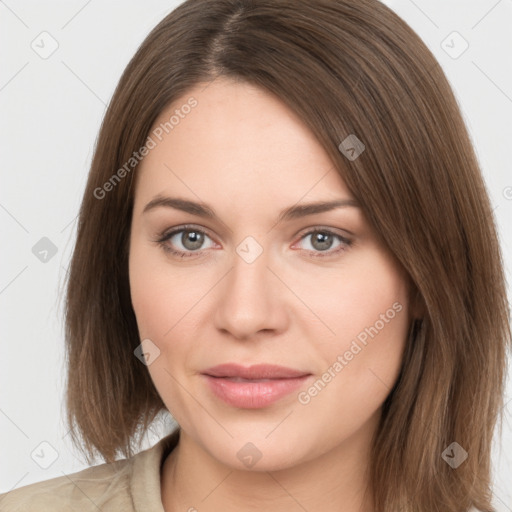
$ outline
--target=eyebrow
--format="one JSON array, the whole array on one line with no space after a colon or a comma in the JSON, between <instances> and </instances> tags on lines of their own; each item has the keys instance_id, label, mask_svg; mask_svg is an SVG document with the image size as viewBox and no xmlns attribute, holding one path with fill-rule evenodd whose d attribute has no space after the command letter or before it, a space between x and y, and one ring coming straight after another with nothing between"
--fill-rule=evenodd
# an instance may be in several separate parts
<instances>
[{"instance_id":1,"label":"eyebrow","mask_svg":"<svg viewBox=\"0 0 512 512\"><path fill-rule=\"evenodd\" d=\"M344 207L351 207L360 208L359 203L354 199L338 199L338 200L298 204L287 208L280 212L277 222L288 221L311 215L322 213ZM160 207L173 208L199 217L215 219L218 217L213 209L205 203L200 203L180 198L168 197L158 195L147 204L144 208L142 214Z\"/></svg>"}]
</instances>

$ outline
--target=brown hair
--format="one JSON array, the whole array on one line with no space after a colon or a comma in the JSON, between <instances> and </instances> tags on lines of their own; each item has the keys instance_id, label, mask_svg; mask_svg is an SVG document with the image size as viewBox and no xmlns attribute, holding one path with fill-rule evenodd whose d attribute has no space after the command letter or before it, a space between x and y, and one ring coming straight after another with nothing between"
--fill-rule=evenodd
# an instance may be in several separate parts
<instances>
[{"instance_id":1,"label":"brown hair","mask_svg":"<svg viewBox=\"0 0 512 512\"><path fill-rule=\"evenodd\" d=\"M490 512L490 455L493 432L502 407L507 348L510 342L509 315L501 256L490 203L471 142L449 83L437 61L415 32L389 8L375 0L187 0L162 20L147 37L125 69L103 120L79 214L78 233L70 267L66 298L67 406L73 441L78 445L80 433L87 457L96 449L107 462L114 461L118 452L131 457L134 434L145 430L164 405L145 367L133 354L140 341L130 298L128 271L128 250L134 190L134 172L129 172L99 199L97 191L145 144L156 117L170 104L198 84L222 76L257 85L275 94L303 119L321 143L377 233L409 275L424 310L423 320L413 322L400 374L383 407L382 419L373 445L370 481L375 508L382 512L405 510L456 512L473 506ZM468 453L468 459L455 470L440 455L454 441ZM355 135L366 147L358 159L348 159L338 147L350 135Z\"/></svg>"}]
</instances>

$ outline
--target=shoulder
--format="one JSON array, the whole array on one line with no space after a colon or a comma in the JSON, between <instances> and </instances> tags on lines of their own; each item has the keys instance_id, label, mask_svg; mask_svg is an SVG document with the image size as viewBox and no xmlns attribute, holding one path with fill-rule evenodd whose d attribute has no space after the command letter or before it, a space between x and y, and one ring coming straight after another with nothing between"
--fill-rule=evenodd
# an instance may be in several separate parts
<instances>
[{"instance_id":1,"label":"shoulder","mask_svg":"<svg viewBox=\"0 0 512 512\"><path fill-rule=\"evenodd\" d=\"M150 448L140 452L130 458L91 467L78 472L24 486L0 495L0 511L5 512L99 512L116 512L120 510L124 512L164 512L161 500L160 475L163 459L177 446L180 430L179 428Z\"/></svg>"},{"instance_id":2,"label":"shoulder","mask_svg":"<svg viewBox=\"0 0 512 512\"><path fill-rule=\"evenodd\" d=\"M78 472L47 480L30 484L0 495L0 511L5 512L48 512L100 510L110 510L101 506L108 504L118 507L123 506L125 510L130 511L132 506L129 490L129 485L132 463L132 459L126 459L110 463L106 463L88 468Z\"/></svg>"}]
</instances>

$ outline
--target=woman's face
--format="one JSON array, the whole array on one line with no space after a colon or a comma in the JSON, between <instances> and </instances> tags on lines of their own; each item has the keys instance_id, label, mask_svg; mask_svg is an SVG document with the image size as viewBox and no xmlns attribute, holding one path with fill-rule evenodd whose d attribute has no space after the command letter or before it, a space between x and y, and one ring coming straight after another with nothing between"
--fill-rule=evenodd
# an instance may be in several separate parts
<instances>
[{"instance_id":1,"label":"woman's face","mask_svg":"<svg viewBox=\"0 0 512 512\"><path fill-rule=\"evenodd\" d=\"M218 78L205 88L205 83L195 88L162 113L151 131L148 152L139 166L130 241L129 273L132 302L150 375L162 399L186 436L218 461L232 467L272 470L290 467L329 452L367 444L384 401L397 378L409 324L408 290L405 277L393 257L381 246L329 158L310 131L280 100L258 88ZM235 367L233 376L220 369L215 377L211 368L229 362L246 368L262 364L282 366L296 371L296 377L281 372L245 374ZM306 204L342 201L341 207L308 209ZM147 207L156 198L170 198L152 206Z\"/></svg>"}]
</instances>

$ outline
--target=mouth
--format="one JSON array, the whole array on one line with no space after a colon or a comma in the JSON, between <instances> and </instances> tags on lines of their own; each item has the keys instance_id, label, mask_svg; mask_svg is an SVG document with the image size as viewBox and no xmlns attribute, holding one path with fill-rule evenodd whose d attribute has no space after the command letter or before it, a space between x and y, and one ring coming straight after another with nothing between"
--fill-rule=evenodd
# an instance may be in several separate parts
<instances>
[{"instance_id":1,"label":"mouth","mask_svg":"<svg viewBox=\"0 0 512 512\"><path fill-rule=\"evenodd\" d=\"M249 379L238 377L216 377L209 375L207 375L213 378L221 379L225 379L230 381L233 382L267 382L275 380L282 380L282 378L278 379Z\"/></svg>"},{"instance_id":2,"label":"mouth","mask_svg":"<svg viewBox=\"0 0 512 512\"><path fill-rule=\"evenodd\" d=\"M310 374L309 372L287 367L270 364L258 364L247 367L234 363L227 363L219 365L207 369L202 373L214 377L227 377L240 378L249 380L295 378Z\"/></svg>"},{"instance_id":3,"label":"mouth","mask_svg":"<svg viewBox=\"0 0 512 512\"><path fill-rule=\"evenodd\" d=\"M249 367L243 367L234 363L229 363L211 368L202 373L210 390L216 398L234 407L248 409L256 409L265 407L283 398L299 388L311 377L311 373L275 365L256 365Z\"/></svg>"}]
</instances>

